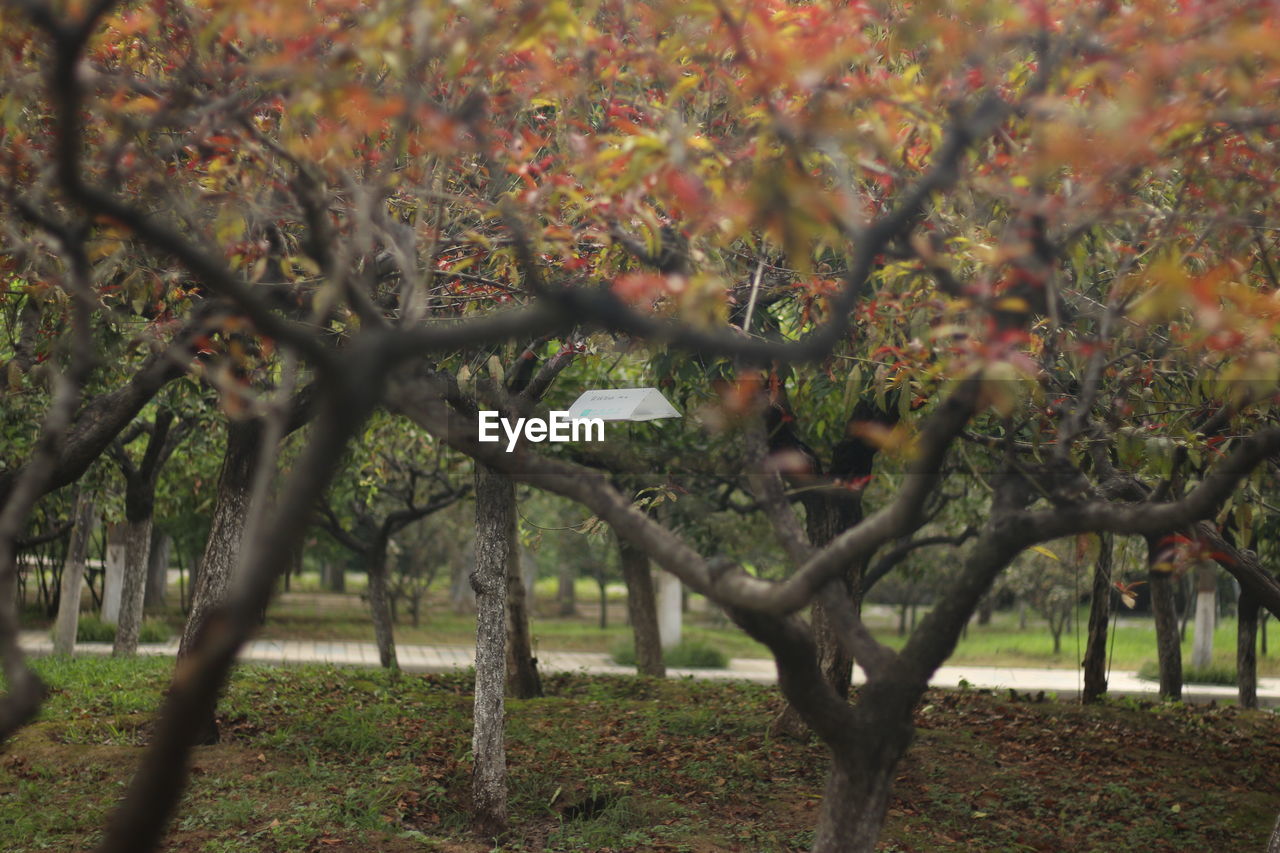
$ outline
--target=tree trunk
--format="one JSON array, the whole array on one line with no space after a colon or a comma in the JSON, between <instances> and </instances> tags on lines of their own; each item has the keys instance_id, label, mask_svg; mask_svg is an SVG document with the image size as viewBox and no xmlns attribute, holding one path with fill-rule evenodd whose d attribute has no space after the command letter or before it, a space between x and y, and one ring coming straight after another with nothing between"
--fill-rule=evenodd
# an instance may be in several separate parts
<instances>
[{"instance_id":1,"label":"tree trunk","mask_svg":"<svg viewBox=\"0 0 1280 853\"><path fill-rule=\"evenodd\" d=\"M169 536L159 532L153 528L150 553L149 551L147 578L144 600L144 611L163 610L166 604L167 588L167 577L173 541Z\"/></svg>"},{"instance_id":2,"label":"tree trunk","mask_svg":"<svg viewBox=\"0 0 1280 853\"><path fill-rule=\"evenodd\" d=\"M891 797L896 768L911 739L911 725L906 725L904 737L881 739L880 734L863 733L853 755L847 758L833 758L830 764L815 832L812 853L873 853L882 829ZM895 722L894 728L903 729L901 722Z\"/></svg>"},{"instance_id":3,"label":"tree trunk","mask_svg":"<svg viewBox=\"0 0 1280 853\"><path fill-rule=\"evenodd\" d=\"M241 541L247 523L254 471L260 448L261 423L257 421L230 421L221 469L210 531L193 588L191 611L184 630L179 653L180 658L185 655L210 610L226 601L232 576L238 560Z\"/></svg>"},{"instance_id":4,"label":"tree trunk","mask_svg":"<svg viewBox=\"0 0 1280 853\"><path fill-rule=\"evenodd\" d=\"M104 566L102 585L102 600L101 617L103 621L114 624L119 621L120 613L121 592L125 571L126 558L125 525L116 523L109 525L106 532L103 558Z\"/></svg>"},{"instance_id":5,"label":"tree trunk","mask_svg":"<svg viewBox=\"0 0 1280 853\"><path fill-rule=\"evenodd\" d=\"M341 593L345 592L345 569L344 565L338 562L327 562L322 569L324 587L327 591L335 593Z\"/></svg>"},{"instance_id":6,"label":"tree trunk","mask_svg":"<svg viewBox=\"0 0 1280 853\"><path fill-rule=\"evenodd\" d=\"M812 626L819 653L819 664L828 682L840 697L849 697L854 659L839 638L832 619L823 603L818 601L812 607ZM837 499L815 496L806 501L806 533L811 544L816 549L825 547L839 534L858 523L863 516L859 499L842 497ZM854 610L859 612L861 605L861 577L865 568L865 562L848 565L842 577L845 593Z\"/></svg>"},{"instance_id":7,"label":"tree trunk","mask_svg":"<svg viewBox=\"0 0 1280 853\"><path fill-rule=\"evenodd\" d=\"M607 599L607 582L601 574L597 579L599 594L599 600L600 608L598 624L600 630L606 630L608 626Z\"/></svg>"},{"instance_id":8,"label":"tree trunk","mask_svg":"<svg viewBox=\"0 0 1280 853\"><path fill-rule=\"evenodd\" d=\"M152 529L152 520L149 514L145 518L126 521L126 556L124 574L121 590L120 612L113 647L113 656L136 656L139 632L142 620Z\"/></svg>"},{"instance_id":9,"label":"tree trunk","mask_svg":"<svg viewBox=\"0 0 1280 853\"><path fill-rule=\"evenodd\" d=\"M1278 816L1269 839L1265 853L1280 853L1280 816Z\"/></svg>"},{"instance_id":10,"label":"tree trunk","mask_svg":"<svg viewBox=\"0 0 1280 853\"><path fill-rule=\"evenodd\" d=\"M1157 649L1160 677L1160 696L1167 700L1180 700L1182 691L1182 670L1180 637L1177 612L1175 606L1172 574L1166 571L1149 571L1148 576L1157 637ZM1149 564L1155 561L1157 553L1156 539L1148 539Z\"/></svg>"},{"instance_id":11,"label":"tree trunk","mask_svg":"<svg viewBox=\"0 0 1280 853\"><path fill-rule=\"evenodd\" d=\"M511 479L476 461L475 466L476 537L475 544L475 567L470 580L476 596L477 618L476 666L474 699L472 816L475 829L486 837L495 837L507 829L507 789L504 732L505 671L507 567L511 559L515 528L513 486Z\"/></svg>"},{"instance_id":12,"label":"tree trunk","mask_svg":"<svg viewBox=\"0 0 1280 853\"><path fill-rule=\"evenodd\" d=\"M187 655L211 612L227 601L233 573L237 564L241 542L247 522L255 467L260 447L261 425L260 421L230 421L209 534L193 585L191 606L180 643L178 658L179 666ZM210 707L208 718L202 722L198 743L216 743L219 737L213 711Z\"/></svg>"},{"instance_id":13,"label":"tree trunk","mask_svg":"<svg viewBox=\"0 0 1280 853\"><path fill-rule=\"evenodd\" d=\"M979 605L978 614L978 626L988 626L991 622L994 610L994 599L988 594Z\"/></svg>"},{"instance_id":14,"label":"tree trunk","mask_svg":"<svg viewBox=\"0 0 1280 853\"><path fill-rule=\"evenodd\" d=\"M142 459L135 465L121 444L115 445L113 454L125 478L126 556L120 596L120 609L113 652L117 656L131 656L136 654L138 635L142 619L149 572L155 496L159 473L180 437L176 432L171 434L172 414L162 409L153 420Z\"/></svg>"},{"instance_id":15,"label":"tree trunk","mask_svg":"<svg viewBox=\"0 0 1280 853\"><path fill-rule=\"evenodd\" d=\"M634 636L637 670L639 674L664 678L666 673L663 658L654 587L647 555L619 537L620 566L627 589L627 607Z\"/></svg>"},{"instance_id":16,"label":"tree trunk","mask_svg":"<svg viewBox=\"0 0 1280 853\"><path fill-rule=\"evenodd\" d=\"M655 583L655 599L657 610L660 643L664 652L680 644L682 637L683 615L682 607L683 599L683 585L677 577L665 571L658 571Z\"/></svg>"},{"instance_id":17,"label":"tree trunk","mask_svg":"<svg viewBox=\"0 0 1280 853\"><path fill-rule=\"evenodd\" d=\"M1196 572L1195 621L1191 664L1194 668L1205 669L1212 665L1214 633L1216 617L1216 571L1213 564L1206 562L1198 566Z\"/></svg>"},{"instance_id":18,"label":"tree trunk","mask_svg":"<svg viewBox=\"0 0 1280 853\"><path fill-rule=\"evenodd\" d=\"M376 537L368 555L367 571L368 577L368 597L381 666L394 672L399 671L393 632L393 619L387 585L387 558L388 538L384 531Z\"/></svg>"},{"instance_id":19,"label":"tree trunk","mask_svg":"<svg viewBox=\"0 0 1280 853\"><path fill-rule=\"evenodd\" d=\"M1257 656L1256 651L1259 605L1255 597L1242 589L1238 602L1237 665L1238 699L1240 707L1253 709L1257 707Z\"/></svg>"},{"instance_id":20,"label":"tree trunk","mask_svg":"<svg viewBox=\"0 0 1280 853\"><path fill-rule=\"evenodd\" d=\"M1092 579L1091 598L1086 649L1082 663L1084 684L1081 698L1084 703L1099 702L1106 693L1107 687L1106 659L1109 621L1111 615L1112 593L1113 539L1112 534L1100 534L1099 550Z\"/></svg>"},{"instance_id":21,"label":"tree trunk","mask_svg":"<svg viewBox=\"0 0 1280 853\"><path fill-rule=\"evenodd\" d=\"M53 654L69 656L74 653L77 633L83 578L89 543L93 526L95 507L93 498L83 490L77 497L74 513L74 524L62 573L59 605L55 626Z\"/></svg>"},{"instance_id":22,"label":"tree trunk","mask_svg":"<svg viewBox=\"0 0 1280 853\"><path fill-rule=\"evenodd\" d=\"M854 658L838 637L833 618L822 601L815 601L811 609L811 628L816 642L818 665L826 681L841 699L849 699ZM861 503L843 499L839 503L816 495L805 501L807 538L814 548L822 548L846 528L857 523L861 516ZM795 707L789 702L770 726L772 734L800 738L806 737L808 730ZM865 563L857 563L849 566L841 579L844 591L855 611L860 609L860 585ZM905 635L905 607L899 623L899 635Z\"/></svg>"},{"instance_id":23,"label":"tree trunk","mask_svg":"<svg viewBox=\"0 0 1280 853\"><path fill-rule=\"evenodd\" d=\"M475 566L475 544L473 541L461 563L457 566L451 577L450 594L451 607L454 613L461 614L468 612L474 612L476 606L474 590L469 578Z\"/></svg>"},{"instance_id":24,"label":"tree trunk","mask_svg":"<svg viewBox=\"0 0 1280 853\"><path fill-rule=\"evenodd\" d=\"M507 688L513 698L528 699L540 697L543 693L536 659L533 654L529 610L530 585L525 583L523 554L517 539L515 523L510 528L509 555L505 571L507 584L506 606L507 622ZM504 474L497 474L509 481L510 487L503 495L510 502L504 513L514 519L516 515L514 482Z\"/></svg>"},{"instance_id":25,"label":"tree trunk","mask_svg":"<svg viewBox=\"0 0 1280 853\"><path fill-rule=\"evenodd\" d=\"M576 615L576 574L571 564L566 562L560 569L558 580L557 597L558 606L557 611L560 617L571 617Z\"/></svg>"}]
</instances>

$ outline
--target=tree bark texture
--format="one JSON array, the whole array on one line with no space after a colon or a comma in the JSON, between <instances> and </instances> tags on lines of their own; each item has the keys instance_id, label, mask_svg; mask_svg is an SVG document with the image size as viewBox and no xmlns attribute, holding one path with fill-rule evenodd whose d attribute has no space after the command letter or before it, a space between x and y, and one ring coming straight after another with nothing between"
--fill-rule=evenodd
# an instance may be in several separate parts
<instances>
[{"instance_id":1,"label":"tree bark texture","mask_svg":"<svg viewBox=\"0 0 1280 853\"><path fill-rule=\"evenodd\" d=\"M172 549L172 538L153 528L151 547L148 560L147 580L144 601L144 611L161 610L165 607L167 594L167 577Z\"/></svg>"},{"instance_id":2,"label":"tree bark texture","mask_svg":"<svg viewBox=\"0 0 1280 853\"><path fill-rule=\"evenodd\" d=\"M369 580L368 596L381 667L394 671L399 671L393 632L393 616L391 610L387 576L387 560L388 538L384 530L376 536L368 555L367 571Z\"/></svg>"},{"instance_id":3,"label":"tree bark texture","mask_svg":"<svg viewBox=\"0 0 1280 853\"><path fill-rule=\"evenodd\" d=\"M637 670L639 674L662 678L666 675L658 622L656 595L648 557L642 550L619 538L620 567L627 589L627 608L634 636Z\"/></svg>"},{"instance_id":4,"label":"tree bark texture","mask_svg":"<svg viewBox=\"0 0 1280 853\"><path fill-rule=\"evenodd\" d=\"M239 559L240 548L248 520L254 472L260 448L261 423L257 421L228 421L226 442L209 534L193 584L191 605L180 642L178 661L179 670L196 643L210 616L226 603L230 596L231 580ZM219 739L215 706L209 706L199 726L196 743L215 744Z\"/></svg>"},{"instance_id":5,"label":"tree bark texture","mask_svg":"<svg viewBox=\"0 0 1280 853\"><path fill-rule=\"evenodd\" d=\"M1155 619L1158 658L1160 677L1159 695L1166 700L1180 700L1182 691L1182 672L1181 649L1177 613L1175 605L1172 574L1167 571L1150 571L1148 577L1151 593L1151 604ZM1154 560L1156 545L1155 540L1148 540L1149 556Z\"/></svg>"},{"instance_id":6,"label":"tree bark texture","mask_svg":"<svg viewBox=\"0 0 1280 853\"><path fill-rule=\"evenodd\" d=\"M137 651L138 638L143 615L146 580L151 541L152 520L149 513L144 519L126 521L126 559L121 593L120 612L113 647L113 656L134 656Z\"/></svg>"},{"instance_id":7,"label":"tree bark texture","mask_svg":"<svg viewBox=\"0 0 1280 853\"><path fill-rule=\"evenodd\" d=\"M863 733L860 744L849 757L835 758L831 761L815 831L813 853L873 853L889 806L896 769L912 738L911 727L881 740L878 734Z\"/></svg>"},{"instance_id":8,"label":"tree bark texture","mask_svg":"<svg viewBox=\"0 0 1280 853\"><path fill-rule=\"evenodd\" d=\"M476 597L477 629L473 732L473 822L477 831L487 837L497 836L506 830L508 817L504 727L504 711L506 668L506 597L508 586L508 564L514 558L513 545L515 533L514 486L510 478L476 461L475 474L476 527L475 567L470 579Z\"/></svg>"},{"instance_id":9,"label":"tree bark texture","mask_svg":"<svg viewBox=\"0 0 1280 853\"><path fill-rule=\"evenodd\" d=\"M56 618L53 645L53 654L68 656L74 653L77 631L84 572L94 519L95 505L93 498L83 490L77 497L74 513L73 527L62 574L58 612Z\"/></svg>"},{"instance_id":10,"label":"tree bark texture","mask_svg":"<svg viewBox=\"0 0 1280 853\"><path fill-rule=\"evenodd\" d=\"M837 636L832 619L822 601L814 603L811 620L819 654L819 664L828 682L839 696L847 698L850 691L854 658ZM814 497L806 502L806 532L812 547L819 548L826 546L840 533L858 523L862 517L860 500ZM847 567L841 579L849 601L855 611L860 610L861 600L860 583L865 561Z\"/></svg>"},{"instance_id":11,"label":"tree bark texture","mask_svg":"<svg viewBox=\"0 0 1280 853\"><path fill-rule=\"evenodd\" d=\"M238 560L242 537L247 523L254 471L260 448L261 424L255 421L229 421L227 435L210 530L193 586L191 607L181 640L179 659L186 655L210 612L227 600L232 575Z\"/></svg>"},{"instance_id":12,"label":"tree bark texture","mask_svg":"<svg viewBox=\"0 0 1280 853\"><path fill-rule=\"evenodd\" d=\"M1099 702L1107 692L1107 677L1106 666L1108 631L1112 605L1113 536L1109 534L1099 534L1099 550L1092 579L1090 607L1086 649L1083 662L1083 684L1082 701L1088 703Z\"/></svg>"},{"instance_id":13,"label":"tree bark texture","mask_svg":"<svg viewBox=\"0 0 1280 853\"><path fill-rule=\"evenodd\" d=\"M1240 707L1252 709L1257 708L1257 633L1259 612L1260 608L1256 598L1242 589L1237 608L1237 673L1238 699Z\"/></svg>"},{"instance_id":14,"label":"tree bark texture","mask_svg":"<svg viewBox=\"0 0 1280 853\"><path fill-rule=\"evenodd\" d=\"M508 690L513 698L528 699L543 696L543 691L532 647L528 592L522 570L522 554L519 548L513 523L512 537L506 569L507 591L506 609L507 617L507 644ZM514 483L511 482L509 516L516 517Z\"/></svg>"}]
</instances>

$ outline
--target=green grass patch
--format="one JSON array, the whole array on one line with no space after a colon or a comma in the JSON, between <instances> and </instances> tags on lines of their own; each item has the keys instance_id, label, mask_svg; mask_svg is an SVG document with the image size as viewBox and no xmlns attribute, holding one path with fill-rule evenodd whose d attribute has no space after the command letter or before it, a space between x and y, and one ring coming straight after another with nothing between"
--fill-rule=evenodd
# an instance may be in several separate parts
<instances>
[{"instance_id":1,"label":"green grass patch","mask_svg":"<svg viewBox=\"0 0 1280 853\"><path fill-rule=\"evenodd\" d=\"M113 642L116 634L116 625L91 614L82 614L77 621L77 642ZM168 641L172 635L170 627L165 621L154 619L145 619L139 628L139 643L163 643Z\"/></svg>"},{"instance_id":2,"label":"green grass patch","mask_svg":"<svg viewBox=\"0 0 1280 853\"><path fill-rule=\"evenodd\" d=\"M1237 671L1234 666L1218 665L1212 665L1207 667L1184 666L1182 670L1183 682L1187 684L1200 684L1233 686L1237 684ZM1137 674L1139 678L1151 681L1158 681L1160 676L1158 663L1154 661L1148 661L1142 665Z\"/></svg>"},{"instance_id":3,"label":"green grass patch","mask_svg":"<svg viewBox=\"0 0 1280 853\"><path fill-rule=\"evenodd\" d=\"M727 668L729 664L729 657L717 647L701 640L688 639L663 652L663 661L668 667L683 668ZM633 666L637 663L634 642L627 642L616 645L611 655L614 662L623 666Z\"/></svg>"},{"instance_id":4,"label":"green grass patch","mask_svg":"<svg viewBox=\"0 0 1280 853\"><path fill-rule=\"evenodd\" d=\"M495 847L469 835L471 704L469 673L392 678L379 671L314 667L279 668L238 666L220 708L223 743L195 750L191 779L164 848L173 851L446 851L597 851L602 850L799 851L811 844L827 756L818 744L771 737L770 725L782 707L776 689L747 683L547 675L545 699L508 702L511 832ZM916 744L900 768L881 849L893 851L1046 850L1118 851L1255 849L1268 832L1280 794L1280 718L1274 714L1124 701L1085 708L1070 704L1021 702L972 692L929 692L918 714ZM0 849L20 853L91 848L131 772L173 670L171 660L87 658L33 662L52 690L38 721L17 734L0 760Z\"/></svg>"}]
</instances>

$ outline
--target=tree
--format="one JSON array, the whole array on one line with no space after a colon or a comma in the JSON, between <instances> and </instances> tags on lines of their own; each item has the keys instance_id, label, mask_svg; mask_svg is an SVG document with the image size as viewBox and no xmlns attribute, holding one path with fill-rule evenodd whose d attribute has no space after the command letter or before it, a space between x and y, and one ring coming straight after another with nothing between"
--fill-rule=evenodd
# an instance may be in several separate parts
<instances>
[{"instance_id":1,"label":"tree","mask_svg":"<svg viewBox=\"0 0 1280 853\"><path fill-rule=\"evenodd\" d=\"M1100 701L1106 692L1108 671L1107 660L1108 623L1113 607L1112 600L1117 581L1113 580L1114 552L1114 538L1103 533L1099 538L1099 545L1093 571L1090 592L1090 605L1085 656L1082 662L1083 676L1082 701L1088 703Z\"/></svg>"},{"instance_id":2,"label":"tree","mask_svg":"<svg viewBox=\"0 0 1280 853\"><path fill-rule=\"evenodd\" d=\"M515 559L514 485L511 480L478 464L475 475L476 513L476 566L470 580L476 593L477 615L476 676L472 750L474 761L472 792L474 819L477 831L491 838L507 830L507 800L504 705L506 685L506 600L510 570L507 565Z\"/></svg>"},{"instance_id":3,"label":"tree","mask_svg":"<svg viewBox=\"0 0 1280 853\"><path fill-rule=\"evenodd\" d=\"M77 495L71 537L62 574L58 609L55 624L53 650L55 655L72 655L75 647L85 564L91 535L95 520L95 502L92 496L85 491Z\"/></svg>"},{"instance_id":4,"label":"tree","mask_svg":"<svg viewBox=\"0 0 1280 853\"><path fill-rule=\"evenodd\" d=\"M144 599L149 572L155 495L160 472L191 426L190 420L173 424L173 413L161 409L151 424L139 427L137 432L148 436L141 459L135 462L124 447L136 436L128 433L114 442L110 451L125 480L126 556L121 596L121 608L113 650L116 656L136 654L139 630L142 622Z\"/></svg>"},{"instance_id":5,"label":"tree","mask_svg":"<svg viewBox=\"0 0 1280 853\"><path fill-rule=\"evenodd\" d=\"M637 548L626 539L619 538L618 549L620 569L627 588L627 605L630 623L633 631L636 655L636 667L639 674L661 678L666 675L658 626L657 604L648 556L644 550ZM601 610L606 606L602 597Z\"/></svg>"},{"instance_id":6,"label":"tree","mask_svg":"<svg viewBox=\"0 0 1280 853\"><path fill-rule=\"evenodd\" d=\"M339 544L362 558L369 580L368 593L381 666L394 670L398 669L393 636L393 615L390 584L390 549L393 537L408 526L457 502L467 490L454 482L446 460L417 436L405 436L395 423L378 418L369 425L359 443L353 447L355 463L350 473L353 482L341 485L342 512L332 509L333 499L322 506L321 525Z\"/></svg>"},{"instance_id":7,"label":"tree","mask_svg":"<svg viewBox=\"0 0 1280 853\"><path fill-rule=\"evenodd\" d=\"M1053 655L1061 654L1061 636L1075 614L1083 591L1081 575L1082 567L1096 549L1090 547L1090 543L1077 541L1054 543L1034 549L1014 563L1007 574L1009 585L1037 614L1044 618L1053 640Z\"/></svg>"}]
</instances>

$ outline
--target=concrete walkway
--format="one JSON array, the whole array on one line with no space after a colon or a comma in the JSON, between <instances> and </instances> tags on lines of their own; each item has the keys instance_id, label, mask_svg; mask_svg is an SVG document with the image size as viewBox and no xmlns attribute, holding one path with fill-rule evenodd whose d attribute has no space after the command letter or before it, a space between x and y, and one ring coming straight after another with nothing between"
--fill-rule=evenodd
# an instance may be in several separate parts
<instances>
[{"instance_id":1,"label":"concrete walkway","mask_svg":"<svg viewBox=\"0 0 1280 853\"><path fill-rule=\"evenodd\" d=\"M956 665L939 668L930 685L942 688L974 687L998 690L1013 689L1023 693L1052 693L1064 698L1078 696L1081 674L1074 669L1020 668ZM378 665L377 649L373 643L338 641L282 640L252 640L241 653L240 660L280 665L296 665L313 663L373 667ZM474 648L436 645L432 646L398 644L397 654L401 669L410 672L444 672L473 666ZM634 675L634 668L615 665L605 653L539 651L539 666L545 671L616 675ZM771 684L777 679L773 662L765 659L734 658L727 669L668 669L668 676L713 679L739 679ZM1152 697L1158 693L1155 682L1139 679L1134 672L1112 671L1109 681L1110 695ZM1191 702L1235 700L1235 686L1189 685L1184 687L1184 700ZM47 632L22 632L21 645L30 655L49 655L53 647ZM1280 678L1259 678L1258 688L1259 704L1268 707L1280 706ZM175 656L179 643L175 640L162 644L139 644L139 654ZM110 655L110 643L78 643L77 655ZM864 677L859 669L853 681L860 683Z\"/></svg>"}]
</instances>

